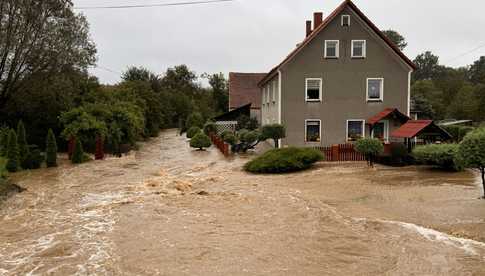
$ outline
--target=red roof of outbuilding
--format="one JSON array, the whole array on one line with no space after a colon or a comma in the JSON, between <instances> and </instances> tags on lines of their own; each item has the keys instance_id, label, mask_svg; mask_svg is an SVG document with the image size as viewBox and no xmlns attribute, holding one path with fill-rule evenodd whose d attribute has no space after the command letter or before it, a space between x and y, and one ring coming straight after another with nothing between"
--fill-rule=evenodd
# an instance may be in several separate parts
<instances>
[{"instance_id":1,"label":"red roof of outbuilding","mask_svg":"<svg viewBox=\"0 0 485 276\"><path fill-rule=\"evenodd\" d=\"M259 87L258 88L258 83L263 79L266 74L264 73L238 73L231 72L229 75L229 108L232 109L238 108L247 104L252 103L251 108L255 108L257 109L261 108L261 91Z\"/></svg>"},{"instance_id":2,"label":"red roof of outbuilding","mask_svg":"<svg viewBox=\"0 0 485 276\"><path fill-rule=\"evenodd\" d=\"M379 113L372 117L367 120L367 124L373 125L378 122L390 115L392 113L398 110L395 108L387 108L385 109Z\"/></svg>"},{"instance_id":3,"label":"red roof of outbuilding","mask_svg":"<svg viewBox=\"0 0 485 276\"><path fill-rule=\"evenodd\" d=\"M410 120L392 133L391 136L397 138L412 138L419 134L419 132L420 132L429 126L433 124L433 120Z\"/></svg>"}]
</instances>

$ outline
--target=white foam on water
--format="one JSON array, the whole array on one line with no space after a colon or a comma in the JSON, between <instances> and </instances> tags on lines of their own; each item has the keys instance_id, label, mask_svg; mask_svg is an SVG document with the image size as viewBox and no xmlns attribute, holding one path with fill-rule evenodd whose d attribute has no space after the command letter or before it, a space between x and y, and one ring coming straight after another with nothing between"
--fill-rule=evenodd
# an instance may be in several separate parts
<instances>
[{"instance_id":1,"label":"white foam on water","mask_svg":"<svg viewBox=\"0 0 485 276\"><path fill-rule=\"evenodd\" d=\"M476 250L476 248L480 248L485 250L485 243L480 242L470 239L456 237L433 229L423 227L415 224L397 221L383 220L379 219L371 220L364 218L355 218L354 220L361 222L371 221L389 224L397 225L409 230L413 231L419 234L429 240L435 242L441 242L448 245L461 249L467 253L471 255L479 255Z\"/></svg>"}]
</instances>

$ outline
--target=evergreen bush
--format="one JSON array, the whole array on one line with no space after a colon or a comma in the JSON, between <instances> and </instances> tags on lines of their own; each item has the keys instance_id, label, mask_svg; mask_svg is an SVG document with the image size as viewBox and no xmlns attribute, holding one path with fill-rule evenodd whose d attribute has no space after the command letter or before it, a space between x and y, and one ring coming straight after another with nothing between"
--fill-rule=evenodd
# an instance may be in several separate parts
<instances>
[{"instance_id":1,"label":"evergreen bush","mask_svg":"<svg viewBox=\"0 0 485 276\"><path fill-rule=\"evenodd\" d=\"M29 146L29 151L27 157L22 165L23 170L24 169L38 169L41 167L43 160L44 162L44 157L38 147L34 145L30 145L32 146Z\"/></svg>"},{"instance_id":2,"label":"evergreen bush","mask_svg":"<svg viewBox=\"0 0 485 276\"><path fill-rule=\"evenodd\" d=\"M84 152L81 140L78 138L77 137L72 158L72 160L71 160L73 164L80 164L86 161Z\"/></svg>"},{"instance_id":3,"label":"evergreen bush","mask_svg":"<svg viewBox=\"0 0 485 276\"><path fill-rule=\"evenodd\" d=\"M462 160L465 167L477 169L480 171L484 192L483 199L485 199L485 128L480 128L466 135L462 142L460 143L458 151L459 159Z\"/></svg>"},{"instance_id":4,"label":"evergreen bush","mask_svg":"<svg viewBox=\"0 0 485 276\"><path fill-rule=\"evenodd\" d=\"M27 160L29 153L29 146L26 139L26 134L25 127L21 119L18 123L17 128L17 140L19 155L19 160L22 167L25 167L25 163Z\"/></svg>"},{"instance_id":5,"label":"evergreen bush","mask_svg":"<svg viewBox=\"0 0 485 276\"><path fill-rule=\"evenodd\" d=\"M202 132L198 132L190 141L190 147L200 149L198 150L202 150L211 146L211 142L209 137L203 133Z\"/></svg>"},{"instance_id":6,"label":"evergreen bush","mask_svg":"<svg viewBox=\"0 0 485 276\"><path fill-rule=\"evenodd\" d=\"M278 140L286 137L286 130L284 126L280 124L269 124L271 125L267 125L263 126L261 133L261 140L263 140L272 139L274 142L275 148L279 148Z\"/></svg>"},{"instance_id":7,"label":"evergreen bush","mask_svg":"<svg viewBox=\"0 0 485 276\"><path fill-rule=\"evenodd\" d=\"M46 157L46 163L47 167L53 167L57 166L57 147L56 138L52 130L53 129L49 129L46 139L46 154L45 159Z\"/></svg>"},{"instance_id":8,"label":"evergreen bush","mask_svg":"<svg viewBox=\"0 0 485 276\"><path fill-rule=\"evenodd\" d=\"M7 162L6 167L9 172L15 172L19 170L20 170L19 155L17 140L17 136L14 130L10 130L9 137L7 156Z\"/></svg>"},{"instance_id":9,"label":"evergreen bush","mask_svg":"<svg viewBox=\"0 0 485 276\"><path fill-rule=\"evenodd\" d=\"M207 122L204 126L204 132L206 135L210 135L212 133L217 133L217 127L215 123L213 122Z\"/></svg>"},{"instance_id":10,"label":"evergreen bush","mask_svg":"<svg viewBox=\"0 0 485 276\"><path fill-rule=\"evenodd\" d=\"M6 157L7 156L8 146L9 132L11 131L7 128L2 128L0 131L0 156Z\"/></svg>"},{"instance_id":11,"label":"evergreen bush","mask_svg":"<svg viewBox=\"0 0 485 276\"><path fill-rule=\"evenodd\" d=\"M194 127L196 126L189 128L189 130L187 132L187 138L192 138L199 133L201 133L201 129L198 127Z\"/></svg>"},{"instance_id":12,"label":"evergreen bush","mask_svg":"<svg viewBox=\"0 0 485 276\"><path fill-rule=\"evenodd\" d=\"M196 128L202 129L204 126L204 121L203 117L200 113L196 112L188 116L187 121L186 119L185 125L186 129L189 129L193 127L198 127Z\"/></svg>"},{"instance_id":13,"label":"evergreen bush","mask_svg":"<svg viewBox=\"0 0 485 276\"><path fill-rule=\"evenodd\" d=\"M249 162L245 164L244 169L247 171L254 173L284 173L298 171L310 168L315 162L324 160L324 156L320 151L310 148L304 148L288 147L290 148L274 149L269 151Z\"/></svg>"}]
</instances>

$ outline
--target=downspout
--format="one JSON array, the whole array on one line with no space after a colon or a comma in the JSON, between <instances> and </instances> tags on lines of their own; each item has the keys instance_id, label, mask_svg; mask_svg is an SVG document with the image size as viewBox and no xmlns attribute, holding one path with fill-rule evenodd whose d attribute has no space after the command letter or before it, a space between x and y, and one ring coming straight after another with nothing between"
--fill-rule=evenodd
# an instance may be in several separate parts
<instances>
[{"instance_id":1,"label":"downspout","mask_svg":"<svg viewBox=\"0 0 485 276\"><path fill-rule=\"evenodd\" d=\"M410 117L411 115L411 75L413 71L414 70L410 70L408 74L408 101L407 116Z\"/></svg>"},{"instance_id":2,"label":"downspout","mask_svg":"<svg viewBox=\"0 0 485 276\"><path fill-rule=\"evenodd\" d=\"M278 70L278 112L278 123L281 124L282 124L282 113L281 108L282 104L282 90L281 92L282 86L282 75L281 70ZM279 139L278 144L279 148L283 147L282 146L282 139Z\"/></svg>"}]
</instances>

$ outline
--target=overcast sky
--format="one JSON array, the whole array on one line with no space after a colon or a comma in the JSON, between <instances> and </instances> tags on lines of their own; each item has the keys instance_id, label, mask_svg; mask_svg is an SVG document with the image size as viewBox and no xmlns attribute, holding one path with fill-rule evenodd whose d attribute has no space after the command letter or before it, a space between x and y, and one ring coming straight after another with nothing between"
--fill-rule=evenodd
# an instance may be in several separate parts
<instances>
[{"instance_id":1,"label":"overcast sky","mask_svg":"<svg viewBox=\"0 0 485 276\"><path fill-rule=\"evenodd\" d=\"M91 36L98 48L98 65L120 73L132 65L146 67L158 73L163 73L167 68L180 64L186 64L198 74L235 71L240 72L266 72L279 62L304 38L305 20L312 19L313 11L323 11L325 16L332 12L343 0L237 0L233 2L192 6L137 8L139 9L82 10L89 20ZM420 53L430 50L439 56L442 64L456 67L470 64L481 55L485 55L485 18L482 13L485 8L485 1L469 0L452 1L434 0L353 0L356 5L381 29L394 29L401 33L408 41L408 46L404 52L412 59ZM73 0L75 7L132 4L175 3L183 0ZM119 81L119 74L99 69L91 69L92 74L96 75L104 83L115 83ZM482 45L483 47L468 54L464 54Z\"/></svg>"}]
</instances>

